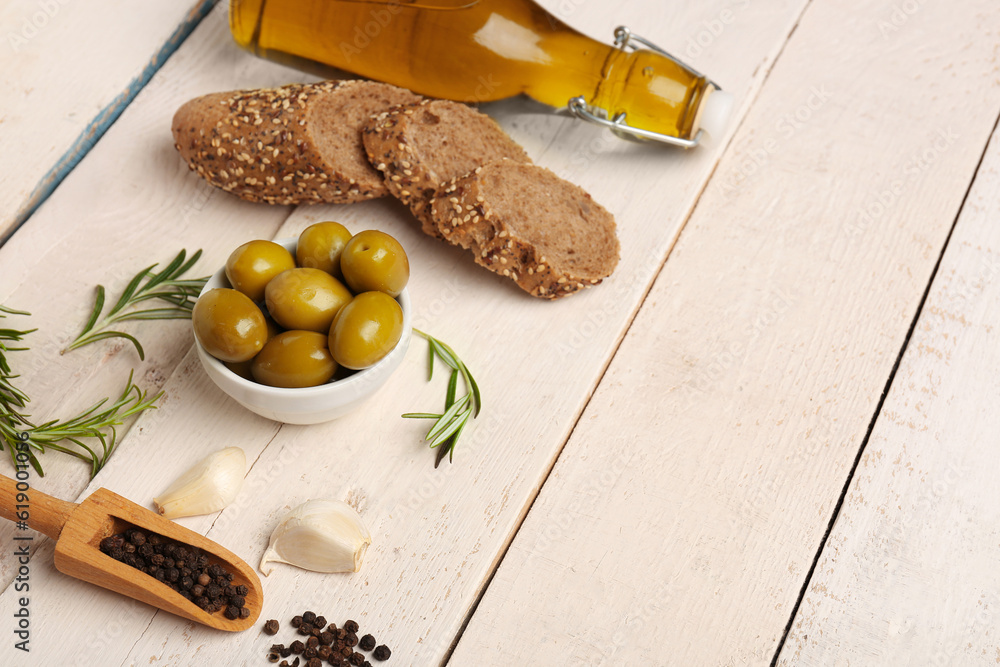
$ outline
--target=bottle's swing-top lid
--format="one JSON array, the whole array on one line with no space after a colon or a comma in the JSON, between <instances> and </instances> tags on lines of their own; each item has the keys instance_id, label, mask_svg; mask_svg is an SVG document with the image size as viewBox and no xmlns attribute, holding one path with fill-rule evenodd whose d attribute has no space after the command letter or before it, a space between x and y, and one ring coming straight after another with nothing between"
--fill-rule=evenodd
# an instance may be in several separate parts
<instances>
[{"instance_id":1,"label":"bottle's swing-top lid","mask_svg":"<svg viewBox=\"0 0 1000 667\"><path fill-rule=\"evenodd\" d=\"M696 130L700 129L713 138L721 137L728 125L732 110L734 99L732 94L719 89L713 89L708 94L700 106L698 118L696 122Z\"/></svg>"}]
</instances>

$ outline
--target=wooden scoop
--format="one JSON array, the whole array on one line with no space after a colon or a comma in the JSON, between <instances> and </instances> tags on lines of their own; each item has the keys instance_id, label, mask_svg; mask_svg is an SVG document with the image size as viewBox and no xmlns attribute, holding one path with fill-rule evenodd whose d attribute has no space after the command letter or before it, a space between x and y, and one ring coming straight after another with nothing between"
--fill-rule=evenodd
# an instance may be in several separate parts
<instances>
[{"instance_id":1,"label":"wooden scoop","mask_svg":"<svg viewBox=\"0 0 1000 667\"><path fill-rule=\"evenodd\" d=\"M260 581L253 569L237 556L214 542L104 488L99 489L79 504L63 501L32 489L27 491L28 503L18 501L15 481L0 474L0 516L11 521L19 521L18 512L28 511L27 526L56 540L54 564L60 572L125 595L174 614L220 630L239 631L251 627L261 614L263 598ZM234 575L232 585L246 585L250 592L244 597L251 616L244 619L228 620L221 611L209 614L154 577L100 552L99 543L104 538L134 527L150 531L170 540L201 549L211 563L221 566Z\"/></svg>"}]
</instances>

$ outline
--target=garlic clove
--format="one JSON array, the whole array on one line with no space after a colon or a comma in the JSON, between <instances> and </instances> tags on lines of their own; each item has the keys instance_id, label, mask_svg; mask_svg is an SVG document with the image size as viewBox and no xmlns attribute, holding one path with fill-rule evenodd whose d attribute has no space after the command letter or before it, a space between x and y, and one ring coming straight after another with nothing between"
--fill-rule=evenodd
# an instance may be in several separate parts
<instances>
[{"instance_id":1,"label":"garlic clove","mask_svg":"<svg viewBox=\"0 0 1000 667\"><path fill-rule=\"evenodd\" d=\"M229 447L213 453L196 464L177 479L159 496L153 499L154 505L161 515L167 518L176 518L211 513L222 509L235 499L243 483L246 470L246 459L243 450L238 447Z\"/></svg>"},{"instance_id":2,"label":"garlic clove","mask_svg":"<svg viewBox=\"0 0 1000 667\"><path fill-rule=\"evenodd\" d=\"M346 503L334 500L314 499L301 504L286 515L272 533L267 550L263 554L259 569L267 577L273 570L273 562L285 563L316 572L358 572L372 538L357 510Z\"/></svg>"}]
</instances>

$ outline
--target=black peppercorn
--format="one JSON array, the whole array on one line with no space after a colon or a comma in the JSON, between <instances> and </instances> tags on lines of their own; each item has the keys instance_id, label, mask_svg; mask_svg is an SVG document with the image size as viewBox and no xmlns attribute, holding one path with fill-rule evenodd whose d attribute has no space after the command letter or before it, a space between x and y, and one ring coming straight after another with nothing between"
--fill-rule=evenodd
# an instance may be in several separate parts
<instances>
[{"instance_id":1,"label":"black peppercorn","mask_svg":"<svg viewBox=\"0 0 1000 667\"><path fill-rule=\"evenodd\" d=\"M206 587L206 593L209 598L214 599L221 597L222 591L220 587L214 584L211 584Z\"/></svg>"},{"instance_id":2,"label":"black peppercorn","mask_svg":"<svg viewBox=\"0 0 1000 667\"><path fill-rule=\"evenodd\" d=\"M312 657L307 663L307 667L322 667L322 661L317 657Z\"/></svg>"},{"instance_id":3,"label":"black peppercorn","mask_svg":"<svg viewBox=\"0 0 1000 667\"><path fill-rule=\"evenodd\" d=\"M313 627L310 632L311 635L318 638L320 634L322 634L323 631L321 627Z\"/></svg>"},{"instance_id":4,"label":"black peppercorn","mask_svg":"<svg viewBox=\"0 0 1000 667\"><path fill-rule=\"evenodd\" d=\"M302 616L294 616L291 621L290 623L292 627L297 628L301 625L303 621Z\"/></svg>"},{"instance_id":5,"label":"black peppercorn","mask_svg":"<svg viewBox=\"0 0 1000 667\"><path fill-rule=\"evenodd\" d=\"M349 633L357 633L359 629L359 626L357 622L353 620L348 620L344 625L344 629Z\"/></svg>"},{"instance_id":6,"label":"black peppercorn","mask_svg":"<svg viewBox=\"0 0 1000 667\"><path fill-rule=\"evenodd\" d=\"M304 619L303 621L297 630L299 635L307 636L311 635L313 627L308 623Z\"/></svg>"},{"instance_id":7,"label":"black peppercorn","mask_svg":"<svg viewBox=\"0 0 1000 667\"><path fill-rule=\"evenodd\" d=\"M326 646L331 646L334 640L334 636L331 632L327 631L322 631L318 637L319 644Z\"/></svg>"},{"instance_id":8,"label":"black peppercorn","mask_svg":"<svg viewBox=\"0 0 1000 667\"><path fill-rule=\"evenodd\" d=\"M235 620L239 618L240 611L239 608L231 605L226 607L224 614L226 618L230 620Z\"/></svg>"},{"instance_id":9,"label":"black peppercorn","mask_svg":"<svg viewBox=\"0 0 1000 667\"><path fill-rule=\"evenodd\" d=\"M302 621L311 625L315 622L317 615L311 611L307 611L302 614Z\"/></svg>"},{"instance_id":10,"label":"black peppercorn","mask_svg":"<svg viewBox=\"0 0 1000 667\"><path fill-rule=\"evenodd\" d=\"M306 640L306 646L314 648L319 645L319 641L317 637L311 636Z\"/></svg>"},{"instance_id":11,"label":"black peppercorn","mask_svg":"<svg viewBox=\"0 0 1000 667\"><path fill-rule=\"evenodd\" d=\"M249 588L245 585L239 585L235 587L237 595L243 596L247 596L249 592Z\"/></svg>"},{"instance_id":12,"label":"black peppercorn","mask_svg":"<svg viewBox=\"0 0 1000 667\"><path fill-rule=\"evenodd\" d=\"M303 652L303 657L307 660L317 657L318 653L316 647L306 647Z\"/></svg>"},{"instance_id":13,"label":"black peppercorn","mask_svg":"<svg viewBox=\"0 0 1000 667\"><path fill-rule=\"evenodd\" d=\"M359 667L363 664L365 660L365 656L359 652L355 652L350 656L349 660L350 664Z\"/></svg>"},{"instance_id":14,"label":"black peppercorn","mask_svg":"<svg viewBox=\"0 0 1000 667\"><path fill-rule=\"evenodd\" d=\"M245 606L245 598L241 596L232 596L229 598L230 604L239 607Z\"/></svg>"},{"instance_id":15,"label":"black peppercorn","mask_svg":"<svg viewBox=\"0 0 1000 667\"><path fill-rule=\"evenodd\" d=\"M381 661L387 660L391 655L391 651L387 646L383 644L376 647L372 655L374 659Z\"/></svg>"},{"instance_id":16,"label":"black peppercorn","mask_svg":"<svg viewBox=\"0 0 1000 667\"><path fill-rule=\"evenodd\" d=\"M345 658L349 658L349 657L353 652L352 648L345 646L340 651L341 655Z\"/></svg>"},{"instance_id":17,"label":"black peppercorn","mask_svg":"<svg viewBox=\"0 0 1000 667\"><path fill-rule=\"evenodd\" d=\"M359 647L364 651L371 651L375 647L377 642L373 635L367 634L360 638Z\"/></svg>"},{"instance_id":18,"label":"black peppercorn","mask_svg":"<svg viewBox=\"0 0 1000 667\"><path fill-rule=\"evenodd\" d=\"M305 647L304 643L296 639L290 646L293 653L297 655L302 653Z\"/></svg>"},{"instance_id":19,"label":"black peppercorn","mask_svg":"<svg viewBox=\"0 0 1000 667\"><path fill-rule=\"evenodd\" d=\"M317 648L317 656L322 660L326 660L331 656L332 650L330 646L326 645L322 645Z\"/></svg>"},{"instance_id":20,"label":"black peppercorn","mask_svg":"<svg viewBox=\"0 0 1000 667\"><path fill-rule=\"evenodd\" d=\"M353 647L358 644L359 640L357 636L353 631L345 637L344 641L346 646Z\"/></svg>"},{"instance_id":21,"label":"black peppercorn","mask_svg":"<svg viewBox=\"0 0 1000 667\"><path fill-rule=\"evenodd\" d=\"M311 624L315 627L323 628L327 625L327 621L325 617L320 615L315 618Z\"/></svg>"}]
</instances>

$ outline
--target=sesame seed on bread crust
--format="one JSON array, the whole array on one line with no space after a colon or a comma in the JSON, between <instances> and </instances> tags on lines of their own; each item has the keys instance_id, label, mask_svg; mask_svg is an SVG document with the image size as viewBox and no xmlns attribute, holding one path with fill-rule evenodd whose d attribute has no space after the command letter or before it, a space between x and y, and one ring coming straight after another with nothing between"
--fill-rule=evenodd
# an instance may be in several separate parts
<instances>
[{"instance_id":1,"label":"sesame seed on bread crust","mask_svg":"<svg viewBox=\"0 0 1000 667\"><path fill-rule=\"evenodd\" d=\"M388 195L381 177L366 159L359 132L371 116L395 105L416 102L422 98L406 90L377 82L346 80L284 86L280 88L233 91L202 96L185 103L174 116L172 129L175 145L191 169L213 185L249 201L276 204L325 203L350 203Z\"/></svg>"},{"instance_id":2,"label":"sesame seed on bread crust","mask_svg":"<svg viewBox=\"0 0 1000 667\"><path fill-rule=\"evenodd\" d=\"M452 179L470 172L482 165L503 158L525 163L532 162L522 147L512 140L492 118L465 104L444 100L424 100L418 104L397 107L375 116L363 131L363 141L369 160L383 174L389 192L409 206L420 222L425 233L441 237L431 218L428 203L438 189Z\"/></svg>"},{"instance_id":3,"label":"sesame seed on bread crust","mask_svg":"<svg viewBox=\"0 0 1000 667\"><path fill-rule=\"evenodd\" d=\"M431 219L441 236L451 243L472 251L477 263L516 282L519 287L538 298L557 299L597 284L612 273L619 259L620 248L613 216L579 187L538 166L500 159L446 184L429 203Z\"/></svg>"}]
</instances>

